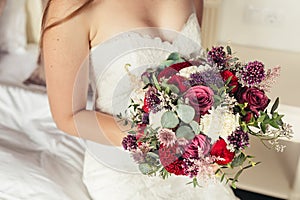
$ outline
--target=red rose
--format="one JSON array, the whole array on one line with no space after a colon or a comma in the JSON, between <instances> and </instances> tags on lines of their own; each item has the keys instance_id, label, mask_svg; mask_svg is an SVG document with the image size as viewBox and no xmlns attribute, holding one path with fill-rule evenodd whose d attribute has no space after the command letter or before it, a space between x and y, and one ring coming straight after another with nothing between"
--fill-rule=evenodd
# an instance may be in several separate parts
<instances>
[{"instance_id":1,"label":"red rose","mask_svg":"<svg viewBox=\"0 0 300 200\"><path fill-rule=\"evenodd\" d=\"M149 113L149 109L146 97L144 99L144 104L142 108L143 111L147 113Z\"/></svg>"},{"instance_id":2,"label":"red rose","mask_svg":"<svg viewBox=\"0 0 300 200\"><path fill-rule=\"evenodd\" d=\"M208 110L210 110L214 102L214 97L213 99L214 94L212 90L208 87L204 86L200 86L198 85L190 88L185 95L185 99L186 97L189 101L189 104L195 109L196 113L200 113L200 115L204 115L208 113Z\"/></svg>"},{"instance_id":3,"label":"red rose","mask_svg":"<svg viewBox=\"0 0 300 200\"><path fill-rule=\"evenodd\" d=\"M247 108L251 111L255 113L256 116L258 116L258 112L261 111L263 111L268 105L270 101L270 99L265 95L264 91L259 89L255 87L247 88L249 87L245 87L238 91L236 96L239 103L248 103L248 104Z\"/></svg>"},{"instance_id":4,"label":"red rose","mask_svg":"<svg viewBox=\"0 0 300 200\"><path fill-rule=\"evenodd\" d=\"M170 173L172 173L176 175L185 175L185 165L184 161L180 160L176 159L178 160L176 160L170 164L166 166L165 167L166 170Z\"/></svg>"},{"instance_id":5,"label":"red rose","mask_svg":"<svg viewBox=\"0 0 300 200\"><path fill-rule=\"evenodd\" d=\"M219 157L223 159L221 160L217 160L216 163L221 165L225 165L231 162L233 159L235 155L235 153L234 152L230 152L227 148L227 144L224 139L220 138L222 139L217 140L213 146L212 146L210 154L213 156Z\"/></svg>"},{"instance_id":6,"label":"red rose","mask_svg":"<svg viewBox=\"0 0 300 200\"><path fill-rule=\"evenodd\" d=\"M189 86L190 86L188 81L183 77L181 76L175 75L173 76L169 79L167 83L172 84L173 84L178 88L181 93L182 93L188 90Z\"/></svg>"},{"instance_id":7,"label":"red rose","mask_svg":"<svg viewBox=\"0 0 300 200\"><path fill-rule=\"evenodd\" d=\"M181 69L191 66L191 63L189 62L180 62L182 63L177 63L170 66L166 68L159 73L157 78L159 82L162 77L163 77L167 79L168 78L174 75L180 71Z\"/></svg>"},{"instance_id":8,"label":"red rose","mask_svg":"<svg viewBox=\"0 0 300 200\"><path fill-rule=\"evenodd\" d=\"M221 74L222 77L225 82L231 77L232 77L230 83L227 85L231 86L235 86L234 87L231 91L231 93L235 93L237 91L239 83L238 84L238 79L233 72L232 72L228 70L224 70L226 71L222 71Z\"/></svg>"}]
</instances>

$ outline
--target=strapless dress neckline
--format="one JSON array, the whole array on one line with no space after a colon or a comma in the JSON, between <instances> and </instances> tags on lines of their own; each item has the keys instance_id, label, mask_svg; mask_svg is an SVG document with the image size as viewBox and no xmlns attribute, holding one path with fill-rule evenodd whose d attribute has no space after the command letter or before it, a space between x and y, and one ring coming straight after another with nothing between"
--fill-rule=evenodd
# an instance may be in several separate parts
<instances>
[{"instance_id":1,"label":"strapless dress neckline","mask_svg":"<svg viewBox=\"0 0 300 200\"><path fill-rule=\"evenodd\" d=\"M136 37L145 38L149 39L150 38L154 40L159 40L163 43L166 43L173 44L174 41L164 40L160 37L158 36L154 36L150 34L144 33L142 33L139 31L146 28L144 27L140 27L136 28L133 28L127 31L122 32L115 34L104 41L91 47L91 51L93 51L98 47L102 45L102 43L104 43L108 41L113 38L116 38L116 36L126 34L124 35L128 35L130 37ZM174 31L178 33L181 33L185 31L186 27L189 27L190 23L196 20L197 22L197 17L195 12L192 12L189 16L185 22L182 26L180 30L177 31L172 29L168 29L162 28L165 30ZM146 29L160 29L160 27L147 27Z\"/></svg>"}]
</instances>

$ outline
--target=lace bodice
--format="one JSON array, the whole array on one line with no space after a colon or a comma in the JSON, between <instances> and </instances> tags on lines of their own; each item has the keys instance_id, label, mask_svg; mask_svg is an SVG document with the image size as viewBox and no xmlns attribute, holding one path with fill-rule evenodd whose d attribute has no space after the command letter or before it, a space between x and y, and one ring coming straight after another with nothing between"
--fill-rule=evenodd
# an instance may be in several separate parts
<instances>
[{"instance_id":1,"label":"lace bodice","mask_svg":"<svg viewBox=\"0 0 300 200\"><path fill-rule=\"evenodd\" d=\"M135 85L131 75L139 76L144 71L146 67L152 66L161 62L172 52L178 52L187 57L201 50L201 40L199 24L195 13L192 13L188 19L180 32L159 29L159 35L163 37L152 36L153 28L143 29L137 29L132 31L119 34L95 47L91 51L91 57L92 67L90 71L92 72L92 88L96 91L95 102L96 109L110 114L117 114L126 109L130 94ZM162 37L170 39L168 41L164 41Z\"/></svg>"}]
</instances>

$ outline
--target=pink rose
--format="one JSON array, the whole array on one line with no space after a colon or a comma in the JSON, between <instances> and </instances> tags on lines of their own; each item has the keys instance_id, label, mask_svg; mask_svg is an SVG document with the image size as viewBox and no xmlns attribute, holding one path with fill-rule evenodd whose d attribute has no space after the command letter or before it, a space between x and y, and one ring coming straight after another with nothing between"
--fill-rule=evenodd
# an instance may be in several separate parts
<instances>
[{"instance_id":1,"label":"pink rose","mask_svg":"<svg viewBox=\"0 0 300 200\"><path fill-rule=\"evenodd\" d=\"M198 158L199 149L201 149L203 154L203 155L207 155L210 151L211 146L210 142L211 142L210 138L202 134L198 134L200 135L196 135L191 142L187 147L183 155L184 158Z\"/></svg>"},{"instance_id":2,"label":"pink rose","mask_svg":"<svg viewBox=\"0 0 300 200\"><path fill-rule=\"evenodd\" d=\"M186 97L189 101L189 104L194 108L196 112L200 113L200 115L204 115L208 113L208 112L211 108L214 102L214 97L213 99L214 94L212 90L208 87L204 86L200 86L198 85L190 88L185 95L185 99Z\"/></svg>"}]
</instances>

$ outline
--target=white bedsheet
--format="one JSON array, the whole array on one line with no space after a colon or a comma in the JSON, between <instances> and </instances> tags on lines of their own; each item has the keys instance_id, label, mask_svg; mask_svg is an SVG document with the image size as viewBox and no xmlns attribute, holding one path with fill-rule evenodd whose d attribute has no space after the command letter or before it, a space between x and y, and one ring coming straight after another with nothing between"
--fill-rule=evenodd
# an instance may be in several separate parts
<instances>
[{"instance_id":1,"label":"white bedsheet","mask_svg":"<svg viewBox=\"0 0 300 200\"><path fill-rule=\"evenodd\" d=\"M42 200L52 200L60 199L81 200L90 199L89 195L82 181L82 175L83 159L85 148L81 139L69 136L63 133L57 129L51 117L47 96L43 89L36 87L31 87L23 86L22 82L32 71L35 67L35 63L37 54L37 46L31 46L27 52L23 55L0 55L0 199L9 200L19 199Z\"/></svg>"}]
</instances>

